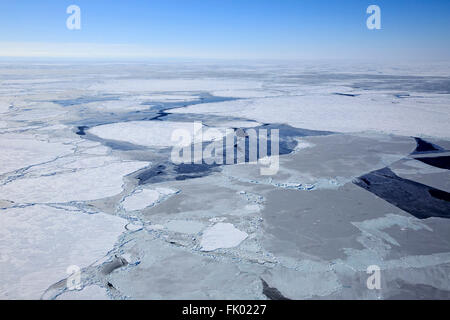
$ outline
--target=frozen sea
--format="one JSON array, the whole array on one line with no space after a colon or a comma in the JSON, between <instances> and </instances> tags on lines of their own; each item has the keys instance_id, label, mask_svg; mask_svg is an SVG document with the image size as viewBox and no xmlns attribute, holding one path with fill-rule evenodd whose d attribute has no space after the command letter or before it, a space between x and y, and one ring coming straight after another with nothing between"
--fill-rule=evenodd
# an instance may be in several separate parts
<instances>
[{"instance_id":1,"label":"frozen sea","mask_svg":"<svg viewBox=\"0 0 450 320\"><path fill-rule=\"evenodd\" d=\"M397 65L332 62L212 62L84 63L0 62L0 299L437 299L450 299L450 65ZM172 152L176 144L171 138L176 130L185 130L195 139L194 122L215 130L209 142L236 131L244 141L251 130L279 130L279 169L269 176L262 174L263 159L254 163L212 164L208 163L180 164L173 161ZM380 287L369 289L367 282L373 265L380 270ZM233 152L243 145L225 146L225 152Z\"/></svg>"}]
</instances>

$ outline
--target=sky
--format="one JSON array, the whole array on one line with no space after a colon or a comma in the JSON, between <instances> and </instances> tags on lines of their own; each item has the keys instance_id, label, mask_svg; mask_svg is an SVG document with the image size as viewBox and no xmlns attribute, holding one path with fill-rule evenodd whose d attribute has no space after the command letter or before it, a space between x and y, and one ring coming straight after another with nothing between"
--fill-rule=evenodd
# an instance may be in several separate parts
<instances>
[{"instance_id":1,"label":"sky","mask_svg":"<svg viewBox=\"0 0 450 320\"><path fill-rule=\"evenodd\" d=\"M118 58L130 59L151 58L261 59L357 59L424 60L431 61L450 60L450 0L221 0L52 0L0 0L0 57ZM66 26L67 15L66 10L69 5L78 5L81 10L81 30L69 30ZM368 5L378 5L381 10L381 30L369 30L365 23L369 16L366 12Z\"/></svg>"}]
</instances>

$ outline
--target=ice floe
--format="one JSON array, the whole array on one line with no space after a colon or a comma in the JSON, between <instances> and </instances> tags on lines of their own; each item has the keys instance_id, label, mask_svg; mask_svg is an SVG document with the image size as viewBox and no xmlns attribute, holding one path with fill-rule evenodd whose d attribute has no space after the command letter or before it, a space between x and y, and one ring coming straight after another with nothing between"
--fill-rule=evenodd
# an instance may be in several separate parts
<instances>
[{"instance_id":1,"label":"ice floe","mask_svg":"<svg viewBox=\"0 0 450 320\"><path fill-rule=\"evenodd\" d=\"M15 180L0 187L0 193L5 200L10 200L19 203L63 203L73 201L84 201L100 199L113 196L122 193L123 177L147 166L149 163L134 161L122 161L124 162L114 163L98 168L81 169L74 172L64 173L46 176Z\"/></svg>"},{"instance_id":2,"label":"ice floe","mask_svg":"<svg viewBox=\"0 0 450 320\"><path fill-rule=\"evenodd\" d=\"M0 149L2 150L0 171L0 175L10 172L36 164L47 162L56 159L57 157L69 154L73 152L74 146L56 142L49 142L45 140L36 139L33 135L25 134L4 134L0 136Z\"/></svg>"},{"instance_id":3,"label":"ice floe","mask_svg":"<svg viewBox=\"0 0 450 320\"><path fill-rule=\"evenodd\" d=\"M199 129L195 128L193 123L181 122L172 122L166 121L162 122L156 121L135 121L133 122L117 123L98 126L89 130L90 133L104 139L128 142L136 145L152 147L169 147L177 145L181 142L171 137L176 130L183 130L183 131L191 134L191 141L193 141L195 135L199 134Z\"/></svg>"},{"instance_id":4,"label":"ice floe","mask_svg":"<svg viewBox=\"0 0 450 320\"><path fill-rule=\"evenodd\" d=\"M172 113L191 113L243 117L265 123L285 123L294 127L315 130L323 130L349 133L370 131L409 136L431 136L443 138L450 138L450 133L447 126L450 121L450 113L446 107L449 103L449 97L428 99L426 104L407 100L402 100L394 104L391 98L380 95L364 95L350 98L345 96L321 94L323 95L294 96L239 100L198 105L171 110Z\"/></svg>"},{"instance_id":5,"label":"ice floe","mask_svg":"<svg viewBox=\"0 0 450 320\"><path fill-rule=\"evenodd\" d=\"M136 96L137 99L146 100L144 101L165 102L173 102L190 101L199 99L199 96L195 95L185 95L173 93L171 94L160 94L154 93L156 94L146 95L140 95Z\"/></svg>"},{"instance_id":6,"label":"ice floe","mask_svg":"<svg viewBox=\"0 0 450 320\"><path fill-rule=\"evenodd\" d=\"M369 237L371 236L376 237L396 246L401 246L395 239L385 232L380 230L391 228L389 227L398 226L403 230L407 229L418 230L423 229L427 230L431 232L432 229L418 220L412 217L407 217L393 214L389 214L384 217L381 217L377 219L368 220L361 222L353 222L352 224L359 229Z\"/></svg>"},{"instance_id":7,"label":"ice floe","mask_svg":"<svg viewBox=\"0 0 450 320\"><path fill-rule=\"evenodd\" d=\"M56 298L56 300L110 300L110 299L105 288L100 287L96 285L86 287L80 291L76 290L68 291L65 292L61 295Z\"/></svg>"},{"instance_id":8,"label":"ice floe","mask_svg":"<svg viewBox=\"0 0 450 320\"><path fill-rule=\"evenodd\" d=\"M39 299L47 288L58 281L68 277L67 270L70 266L86 267L105 255L113 246L119 236L124 230L126 220L116 217L100 213L92 215L40 205L21 208L12 208L4 210L0 215L0 265L1 271L0 298L7 299Z\"/></svg>"},{"instance_id":9,"label":"ice floe","mask_svg":"<svg viewBox=\"0 0 450 320\"><path fill-rule=\"evenodd\" d=\"M253 90L248 90L242 89L240 90L221 90L213 91L212 93L216 96L224 97L241 98L255 98L279 96L283 94L282 92L274 90L267 89Z\"/></svg>"},{"instance_id":10,"label":"ice floe","mask_svg":"<svg viewBox=\"0 0 450 320\"><path fill-rule=\"evenodd\" d=\"M143 101L129 100L112 100L110 101L91 102L83 105L83 106L91 109L97 112L126 112L144 110L149 109L149 105L142 105Z\"/></svg>"},{"instance_id":11,"label":"ice floe","mask_svg":"<svg viewBox=\"0 0 450 320\"><path fill-rule=\"evenodd\" d=\"M234 227L234 225L230 223L218 223L211 227L210 227L203 232L202 238L200 243L202 251L213 251L219 249L233 248L237 246L248 237L248 234Z\"/></svg>"},{"instance_id":12,"label":"ice floe","mask_svg":"<svg viewBox=\"0 0 450 320\"><path fill-rule=\"evenodd\" d=\"M174 232L182 233L187 234L198 234L201 230L205 228L205 225L202 223L197 221L177 220L172 220L165 224L167 230Z\"/></svg>"},{"instance_id":13,"label":"ice floe","mask_svg":"<svg viewBox=\"0 0 450 320\"><path fill-rule=\"evenodd\" d=\"M262 124L255 121L223 121L219 123L216 126L220 128L250 128L260 126Z\"/></svg>"},{"instance_id":14,"label":"ice floe","mask_svg":"<svg viewBox=\"0 0 450 320\"><path fill-rule=\"evenodd\" d=\"M144 226L143 225L141 222L132 222L134 223L130 223L125 226L125 229L132 232L142 230Z\"/></svg>"},{"instance_id":15,"label":"ice floe","mask_svg":"<svg viewBox=\"0 0 450 320\"><path fill-rule=\"evenodd\" d=\"M132 211L141 210L154 205L171 195L177 193L177 191L172 189L164 188L156 188L154 189L145 189L139 190L135 192L131 195L125 198L122 203L122 207L127 211Z\"/></svg>"},{"instance_id":16,"label":"ice floe","mask_svg":"<svg viewBox=\"0 0 450 320\"><path fill-rule=\"evenodd\" d=\"M143 79L138 81L133 79L130 80L112 80L92 85L89 89L97 91L116 92L147 92L151 91L156 92L166 92L177 91L181 92L192 91L207 91L220 90L261 88L261 83L253 81L237 80L232 81L220 79Z\"/></svg>"}]
</instances>

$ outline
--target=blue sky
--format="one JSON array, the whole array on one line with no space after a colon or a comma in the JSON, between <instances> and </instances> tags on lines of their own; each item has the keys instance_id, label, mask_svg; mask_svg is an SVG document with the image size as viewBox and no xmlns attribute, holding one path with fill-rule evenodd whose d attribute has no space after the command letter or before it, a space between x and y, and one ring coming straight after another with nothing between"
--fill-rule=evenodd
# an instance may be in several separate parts
<instances>
[{"instance_id":1,"label":"blue sky","mask_svg":"<svg viewBox=\"0 0 450 320\"><path fill-rule=\"evenodd\" d=\"M137 58L168 57L193 58L336 59L385 59L450 60L450 0L374 0L370 1L356 0L131 0L124 1L114 0L15 0L0 2L0 56L18 56ZM82 30L67 30L66 25L66 7L75 3L81 8ZM368 30L366 26L366 7L375 3L381 8L382 30Z\"/></svg>"}]
</instances>

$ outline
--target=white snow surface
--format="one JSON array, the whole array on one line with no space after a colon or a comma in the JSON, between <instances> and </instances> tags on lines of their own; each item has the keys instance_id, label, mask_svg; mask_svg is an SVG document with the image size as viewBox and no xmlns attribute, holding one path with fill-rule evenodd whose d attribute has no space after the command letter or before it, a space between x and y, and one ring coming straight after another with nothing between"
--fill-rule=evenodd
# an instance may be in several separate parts
<instances>
[{"instance_id":1,"label":"white snow surface","mask_svg":"<svg viewBox=\"0 0 450 320\"><path fill-rule=\"evenodd\" d=\"M295 127L307 129L350 133L355 132L377 132L410 136L429 136L443 138L450 138L449 126L450 120L450 95L431 95L424 98L396 99L389 95L377 94L370 94L353 97L325 94L304 95L240 100L190 106L186 108L171 109L171 113L192 113L242 117L265 123L285 123Z\"/></svg>"},{"instance_id":2,"label":"white snow surface","mask_svg":"<svg viewBox=\"0 0 450 320\"><path fill-rule=\"evenodd\" d=\"M122 232L127 221L121 218L101 213L89 215L84 213L54 208L42 205L20 208L12 208L1 211L0 216L0 279L0 299L39 299L46 289L53 284L70 276L66 272L68 267L75 265L81 268L88 266L105 255L112 247Z\"/></svg>"},{"instance_id":3,"label":"white snow surface","mask_svg":"<svg viewBox=\"0 0 450 320\"><path fill-rule=\"evenodd\" d=\"M117 123L98 126L89 130L89 132L103 139L113 140L131 143L139 146L156 147L162 148L183 145L189 145L192 143L180 143L178 135L172 136L179 130L183 130L190 137L190 141L194 141L194 139L200 138L200 133L202 129L195 127L193 122L147 121L133 121L131 122ZM203 136L203 140L207 139L207 135ZM226 130L222 130L224 135Z\"/></svg>"},{"instance_id":4,"label":"white snow surface","mask_svg":"<svg viewBox=\"0 0 450 320\"><path fill-rule=\"evenodd\" d=\"M110 298L108 297L106 289L98 286L97 285L93 285L87 287L80 291L77 290L67 291L61 295L56 298L56 300L110 300Z\"/></svg>"},{"instance_id":5,"label":"white snow surface","mask_svg":"<svg viewBox=\"0 0 450 320\"><path fill-rule=\"evenodd\" d=\"M203 91L226 90L247 89L258 89L261 87L261 83L255 81L235 80L213 79L145 79L139 80L129 79L123 79L121 80L111 80L92 85L89 89L93 90L111 92L170 92Z\"/></svg>"},{"instance_id":6,"label":"white snow surface","mask_svg":"<svg viewBox=\"0 0 450 320\"><path fill-rule=\"evenodd\" d=\"M210 227L203 232L203 235L200 243L202 251L212 251L223 248L223 249L236 247L237 246L248 237L248 234L235 228L233 224L229 223L218 223L211 227Z\"/></svg>"},{"instance_id":7,"label":"white snow surface","mask_svg":"<svg viewBox=\"0 0 450 320\"><path fill-rule=\"evenodd\" d=\"M176 191L171 189L165 188L157 188L155 189L147 189L139 190L135 192L131 195L125 198L122 204L123 208L127 211L141 210L154 205L165 197L172 195L176 193Z\"/></svg>"},{"instance_id":8,"label":"white snow surface","mask_svg":"<svg viewBox=\"0 0 450 320\"><path fill-rule=\"evenodd\" d=\"M96 168L82 169L72 172L46 176L15 180L5 185L0 186L0 194L3 200L9 200L18 203L64 203L72 201L84 201L100 199L113 196L122 193L123 177L147 166L149 163L134 161L124 161Z\"/></svg>"},{"instance_id":9,"label":"white snow surface","mask_svg":"<svg viewBox=\"0 0 450 320\"><path fill-rule=\"evenodd\" d=\"M0 149L2 152L0 155L0 175L33 165L53 160L59 156L71 153L74 149L74 146L56 142L50 142L38 139L32 135L28 134L4 134L0 136Z\"/></svg>"},{"instance_id":10,"label":"white snow surface","mask_svg":"<svg viewBox=\"0 0 450 320\"><path fill-rule=\"evenodd\" d=\"M149 109L149 105L141 105L142 101L134 100L113 100L109 101L91 102L83 105L96 111L107 112L119 112L144 110Z\"/></svg>"}]
</instances>

